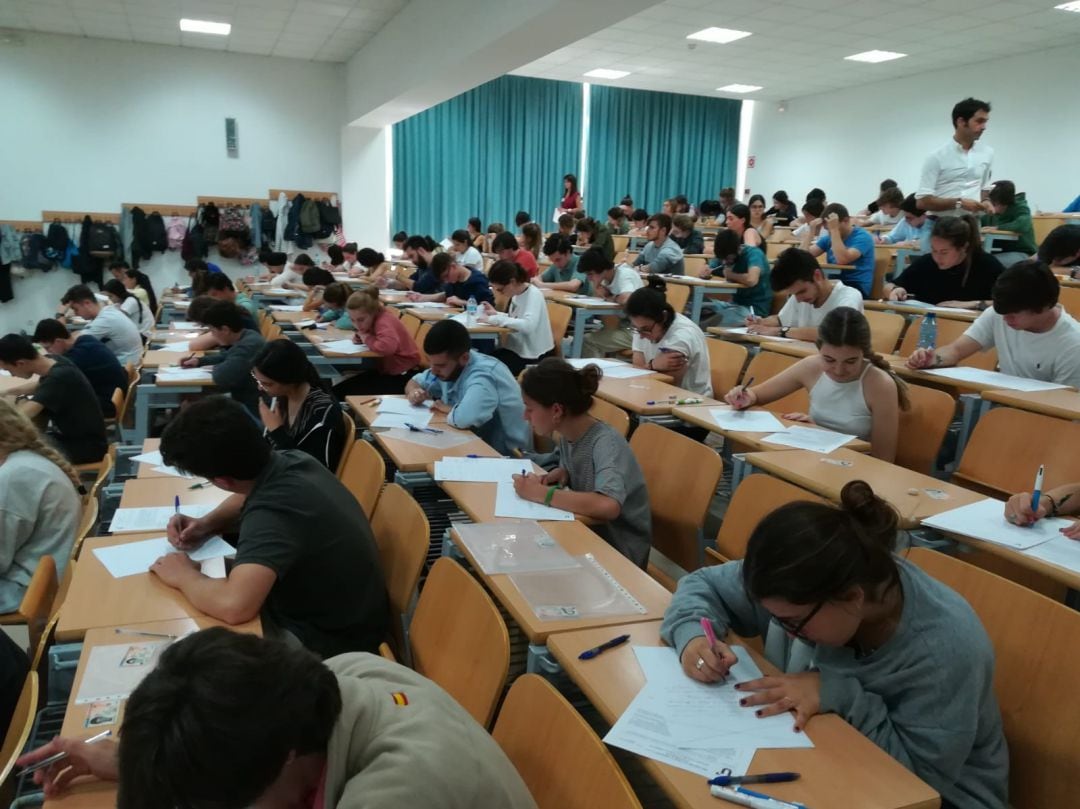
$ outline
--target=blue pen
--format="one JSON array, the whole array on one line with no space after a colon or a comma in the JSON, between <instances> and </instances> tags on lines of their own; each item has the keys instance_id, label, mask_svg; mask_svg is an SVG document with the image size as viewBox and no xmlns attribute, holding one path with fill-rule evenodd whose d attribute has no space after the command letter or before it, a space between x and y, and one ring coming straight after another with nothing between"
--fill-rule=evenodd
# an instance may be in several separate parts
<instances>
[{"instance_id":1,"label":"blue pen","mask_svg":"<svg viewBox=\"0 0 1080 809\"><path fill-rule=\"evenodd\" d=\"M179 514L180 502L179 494L174 497L174 514Z\"/></svg>"},{"instance_id":2,"label":"blue pen","mask_svg":"<svg viewBox=\"0 0 1080 809\"><path fill-rule=\"evenodd\" d=\"M754 798L776 802L779 806L792 807L795 809L808 809L804 804L791 801L787 801L776 797L746 789L742 787L737 786L732 788L735 792Z\"/></svg>"},{"instance_id":3,"label":"blue pen","mask_svg":"<svg viewBox=\"0 0 1080 809\"><path fill-rule=\"evenodd\" d=\"M595 658L603 652L627 642L630 638L630 634L623 634L591 649L582 652L578 656L580 660L589 660Z\"/></svg>"},{"instance_id":4,"label":"blue pen","mask_svg":"<svg viewBox=\"0 0 1080 809\"><path fill-rule=\"evenodd\" d=\"M1044 466L1041 464L1038 470L1033 489L1031 508L1033 513L1037 515L1038 508L1041 496L1041 490L1043 486L1044 474Z\"/></svg>"}]
</instances>

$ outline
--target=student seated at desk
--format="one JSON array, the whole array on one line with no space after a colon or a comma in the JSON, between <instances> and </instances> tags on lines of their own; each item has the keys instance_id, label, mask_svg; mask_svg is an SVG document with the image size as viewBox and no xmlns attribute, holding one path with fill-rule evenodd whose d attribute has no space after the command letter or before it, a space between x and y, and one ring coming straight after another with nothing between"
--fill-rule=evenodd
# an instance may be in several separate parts
<instances>
[{"instance_id":1,"label":"student seated at desk","mask_svg":"<svg viewBox=\"0 0 1080 809\"><path fill-rule=\"evenodd\" d=\"M206 479L233 495L200 519L178 514L171 519L166 532L172 545L185 551L197 548L211 536L238 529L237 555L226 579L209 579L184 554L168 554L150 568L165 584L180 590L195 608L229 624L245 623L261 615L266 636L290 639L325 657L349 651L375 651L387 628L387 595L370 526L357 501L332 472L306 452L295 450L273 451L256 424L236 401L213 395L184 407L163 432L160 449L166 464Z\"/></svg>"},{"instance_id":2,"label":"student seated at desk","mask_svg":"<svg viewBox=\"0 0 1080 809\"><path fill-rule=\"evenodd\" d=\"M554 454L535 456L534 461L548 470L542 475L514 476L515 491L524 499L564 509L603 522L589 527L617 550L643 569L647 566L651 543L651 512L643 473L626 440L609 425L588 414L601 377L601 370L592 364L578 371L560 358L549 358L526 370L521 385L525 416L534 431L540 436L560 435Z\"/></svg>"},{"instance_id":3,"label":"student seated at desk","mask_svg":"<svg viewBox=\"0 0 1080 809\"><path fill-rule=\"evenodd\" d=\"M274 275L270 282L271 288L281 288L307 291L307 285L303 283L304 272L315 267L313 259L305 253L301 253L292 261L291 265L287 267L280 273Z\"/></svg>"},{"instance_id":4,"label":"student seated at desk","mask_svg":"<svg viewBox=\"0 0 1080 809\"><path fill-rule=\"evenodd\" d=\"M1038 250L1038 258L1049 265L1056 271L1075 279L1080 273L1080 224L1064 224L1056 227L1046 236Z\"/></svg>"},{"instance_id":5,"label":"student seated at desk","mask_svg":"<svg viewBox=\"0 0 1080 809\"><path fill-rule=\"evenodd\" d=\"M81 283L70 288L61 300L62 307L69 307L76 315L90 322L76 336L76 340L86 335L95 336L114 353L121 365L131 364L138 365L141 359L144 346L142 337L137 326L119 308L111 306L102 306L89 286Z\"/></svg>"},{"instance_id":6,"label":"student seated at desk","mask_svg":"<svg viewBox=\"0 0 1080 809\"><path fill-rule=\"evenodd\" d=\"M598 223L592 218L586 217L576 221L576 228L578 236L578 244L587 249L595 247L603 251L608 258L614 259L615 255L614 243L610 232L607 227ZM667 229L670 230L670 219ZM665 232L665 240L668 232Z\"/></svg>"},{"instance_id":7,"label":"student seated at desk","mask_svg":"<svg viewBox=\"0 0 1080 809\"><path fill-rule=\"evenodd\" d=\"M395 268L389 265L383 266L387 261L384 254L371 248L364 248L354 252L354 259L352 263L346 262L348 275L353 278L367 278L372 281L377 281L386 275L388 281L396 277Z\"/></svg>"},{"instance_id":8,"label":"student seated at desk","mask_svg":"<svg viewBox=\"0 0 1080 809\"><path fill-rule=\"evenodd\" d=\"M628 231L628 235L639 238L645 236L649 215L648 211L642 208L636 208L629 214L630 220L630 227Z\"/></svg>"},{"instance_id":9,"label":"student seated at desk","mask_svg":"<svg viewBox=\"0 0 1080 809\"><path fill-rule=\"evenodd\" d=\"M574 216L568 213L564 213L559 216L556 223L557 227L556 235L562 235L571 241L571 243L576 245L578 241L576 230L577 220Z\"/></svg>"},{"instance_id":10,"label":"student seated at desk","mask_svg":"<svg viewBox=\"0 0 1080 809\"><path fill-rule=\"evenodd\" d=\"M288 262L287 254L283 252L271 251L264 251L260 256L260 260L266 269L266 273L261 275L252 275L247 277L248 283L259 282L272 282L275 277L283 273Z\"/></svg>"},{"instance_id":11,"label":"student seated at desk","mask_svg":"<svg viewBox=\"0 0 1080 809\"><path fill-rule=\"evenodd\" d=\"M646 233L647 241L634 261L632 265L642 273L685 275L685 266L683 252L679 246L670 236L672 225L672 218L665 214L656 214L648 219Z\"/></svg>"},{"instance_id":12,"label":"student seated at desk","mask_svg":"<svg viewBox=\"0 0 1080 809\"><path fill-rule=\"evenodd\" d=\"M770 283L771 267L765 253L760 248L746 245L732 229L720 229L714 240L714 257L699 274L700 278L718 277L741 286L729 301L721 300L708 301L707 306L718 313L706 321L706 326L740 326L750 317L765 317L771 312L773 293Z\"/></svg>"},{"instance_id":13,"label":"student seated at desk","mask_svg":"<svg viewBox=\"0 0 1080 809\"><path fill-rule=\"evenodd\" d=\"M43 431L46 439L55 446L74 464L98 462L105 456L108 447L104 418L93 388L78 367L65 358L42 355L24 335L8 334L0 339L0 368L21 379L29 380L36 374L39 378L35 388L31 382L25 394L16 397L16 407L31 420L41 417L51 425Z\"/></svg>"},{"instance_id":14,"label":"student seated at desk","mask_svg":"<svg viewBox=\"0 0 1080 809\"><path fill-rule=\"evenodd\" d=\"M703 234L694 227L694 218L686 214L678 214L672 218L672 228L670 237L682 251L684 255L688 254L697 255L703 254L705 247Z\"/></svg>"},{"instance_id":15,"label":"student seated at desk","mask_svg":"<svg viewBox=\"0 0 1080 809\"><path fill-rule=\"evenodd\" d=\"M747 227L756 233L764 240L772 236L776 220L770 219L766 216L766 205L764 197L760 194L755 194L750 197L747 206L749 216L746 221Z\"/></svg>"},{"instance_id":16,"label":"student seated at desk","mask_svg":"<svg viewBox=\"0 0 1080 809\"><path fill-rule=\"evenodd\" d=\"M400 318L381 301L377 289L369 288L352 293L347 302L347 315L351 327L357 331L352 340L381 355L375 359L375 372L363 372L347 378L336 387L337 395L402 394L420 362L420 353L415 341Z\"/></svg>"},{"instance_id":17,"label":"student seated at desk","mask_svg":"<svg viewBox=\"0 0 1080 809\"><path fill-rule=\"evenodd\" d=\"M404 252L405 246L410 236L403 230L395 233L392 238L393 245L393 249Z\"/></svg>"},{"instance_id":18,"label":"student seated at desk","mask_svg":"<svg viewBox=\"0 0 1080 809\"><path fill-rule=\"evenodd\" d=\"M773 194L772 201L772 205L764 214L765 219L771 219L774 225L789 226L797 217L796 206L790 199L786 191L780 190Z\"/></svg>"},{"instance_id":19,"label":"student seated at desk","mask_svg":"<svg viewBox=\"0 0 1080 809\"><path fill-rule=\"evenodd\" d=\"M1037 510L1032 510L1032 493L1026 492L1015 494L1006 503L1005 516L1008 521L1016 525L1027 526L1047 517L1063 517L1080 515L1080 482L1062 485L1041 493ZM1072 539L1080 540L1080 520L1060 530L1063 535Z\"/></svg>"},{"instance_id":20,"label":"student seated at desk","mask_svg":"<svg viewBox=\"0 0 1080 809\"><path fill-rule=\"evenodd\" d=\"M396 809L407 806L428 809L536 809L536 805L515 769L492 736L438 685L405 667L370 654L341 654L322 663L304 650L219 627L199 631L171 644L128 699L119 736L89 746L79 739L59 737L20 759L23 766L63 751L70 757L33 774L50 801L65 792L76 773L119 783L119 808L180 807L291 809Z\"/></svg>"},{"instance_id":21,"label":"student seated at desk","mask_svg":"<svg viewBox=\"0 0 1080 809\"><path fill-rule=\"evenodd\" d=\"M144 343L148 341L149 335L154 331L155 323L154 314L149 307L127 289L122 282L115 279L111 279L103 284L101 288L103 293L108 297L113 306L117 307L129 318L139 331Z\"/></svg>"},{"instance_id":22,"label":"student seated at desk","mask_svg":"<svg viewBox=\"0 0 1080 809\"><path fill-rule=\"evenodd\" d=\"M218 346L222 347L221 351L199 357L189 356L180 361L183 368L210 367L210 372L215 386L228 393L238 402L248 409L252 416L258 418L258 390L252 375L252 366L255 357L266 343L260 332L245 327L242 312L236 305L223 301L215 301L201 316L200 322L207 326L210 335Z\"/></svg>"},{"instance_id":23,"label":"student seated at desk","mask_svg":"<svg viewBox=\"0 0 1080 809\"><path fill-rule=\"evenodd\" d=\"M825 205L824 200L817 198L810 198L802 205L800 221L797 225L793 220L794 229L790 232L793 238L801 240L804 234L809 234L809 238L813 241L820 237L824 222L822 218Z\"/></svg>"},{"instance_id":24,"label":"student seated at desk","mask_svg":"<svg viewBox=\"0 0 1080 809\"><path fill-rule=\"evenodd\" d=\"M82 509L80 494L82 489L78 473L58 451L47 444L29 419L7 400L0 397L0 613L10 613L18 608L42 556L50 555L56 563L58 577L63 575L78 530Z\"/></svg>"},{"instance_id":25,"label":"student seated at desk","mask_svg":"<svg viewBox=\"0 0 1080 809\"><path fill-rule=\"evenodd\" d=\"M848 307L859 311L863 309L862 297L858 290L826 277L816 259L803 249L792 247L781 253L773 264L769 279L773 291L788 297L778 314L765 317L750 316L746 320L746 327L750 333L810 341L817 339L819 325L828 313L839 307Z\"/></svg>"},{"instance_id":26,"label":"student seated at desk","mask_svg":"<svg viewBox=\"0 0 1080 809\"><path fill-rule=\"evenodd\" d=\"M520 225L521 231L519 242L522 247L532 253L533 257L538 260L543 240L543 234L539 225L534 222L530 221Z\"/></svg>"},{"instance_id":27,"label":"student seated at desk","mask_svg":"<svg viewBox=\"0 0 1080 809\"><path fill-rule=\"evenodd\" d=\"M869 232L853 225L846 207L838 203L829 203L823 213L827 232L811 245L808 237L803 237L802 248L807 249L815 258L825 253L830 264L854 265L854 269L843 271L841 278L843 282L860 290L865 298L869 297L874 278L875 260L874 242Z\"/></svg>"},{"instance_id":28,"label":"student seated at desk","mask_svg":"<svg viewBox=\"0 0 1080 809\"><path fill-rule=\"evenodd\" d=\"M725 396L725 400L737 410L770 403L804 387L809 393L810 405L809 414L794 413L784 414L785 418L811 423L840 433L851 434L871 442L871 456L893 463L895 459L899 425L899 410L909 408L907 385L895 375L887 361L873 351L869 324L862 312L842 306L833 310L824 317L819 328L817 342L819 354L805 358L773 377L751 388L735 387Z\"/></svg>"},{"instance_id":29,"label":"student seated at desk","mask_svg":"<svg viewBox=\"0 0 1080 809\"><path fill-rule=\"evenodd\" d=\"M422 294L414 289L407 294L409 301L425 301L446 302L449 306L465 307L470 297L475 298L478 303L485 302L494 303L494 297L487 278L483 273L455 263L451 253L439 253L433 257L430 272L440 286L439 291L431 294Z\"/></svg>"},{"instance_id":30,"label":"student seated at desk","mask_svg":"<svg viewBox=\"0 0 1080 809\"><path fill-rule=\"evenodd\" d=\"M579 257L578 268L586 277L596 296L624 307L632 292L643 287L644 281L636 270L626 265L616 266L600 249L590 249ZM632 348L632 337L628 329L628 321L621 316L615 328L605 328L585 334L582 349L582 357L598 357Z\"/></svg>"},{"instance_id":31,"label":"student seated at desk","mask_svg":"<svg viewBox=\"0 0 1080 809\"><path fill-rule=\"evenodd\" d=\"M479 250L472 245L472 238L466 230L455 230L450 237L450 252L457 264L472 270L483 272L483 258Z\"/></svg>"},{"instance_id":32,"label":"student seated at desk","mask_svg":"<svg viewBox=\"0 0 1080 809\"><path fill-rule=\"evenodd\" d=\"M775 510L753 529L744 560L699 569L682 578L661 625L661 637L677 651L687 677L706 683L723 681L737 657L723 641L710 646L701 627L702 616L710 620L719 639L730 633L763 639L766 658L785 673L733 685L746 696L740 703L764 717L794 712L794 727L801 732L816 714L835 713L937 791L951 809L1004 809L1008 803L1008 753L994 687L994 650L976 614L961 596L894 552L899 519L895 510L858 479L843 486L840 507L814 503L790 503Z\"/></svg>"},{"instance_id":33,"label":"student seated at desk","mask_svg":"<svg viewBox=\"0 0 1080 809\"><path fill-rule=\"evenodd\" d=\"M420 404L429 399L434 400L434 410L447 414L447 421L452 427L473 431L502 455L511 455L516 451L531 449L532 442L524 417L524 411L518 383L505 364L491 356L472 350L468 329L456 320L437 321L424 340L424 350L429 356L430 368L415 375L406 385L406 393L410 402Z\"/></svg>"},{"instance_id":34,"label":"student seated at desk","mask_svg":"<svg viewBox=\"0 0 1080 809\"><path fill-rule=\"evenodd\" d=\"M485 302L480 307L480 322L509 328L513 331L505 339L505 344L494 352L494 356L505 363L515 378L528 366L534 364L554 351L554 340L545 297L540 289L530 284L525 270L514 262L499 260L491 267L488 278L495 294L511 298L507 313L500 313L491 303Z\"/></svg>"},{"instance_id":35,"label":"student seated at desk","mask_svg":"<svg viewBox=\"0 0 1080 809\"><path fill-rule=\"evenodd\" d=\"M336 244L331 244L326 247L327 260L321 264L321 268L333 273L341 273L346 271L344 268L344 254L341 247Z\"/></svg>"},{"instance_id":36,"label":"student seated at desk","mask_svg":"<svg viewBox=\"0 0 1080 809\"><path fill-rule=\"evenodd\" d=\"M705 336L700 327L690 319L675 311L665 296L666 285L662 278L652 277L648 279L648 286L637 290L630 295L624 309L634 332L632 345L634 366L657 371L672 377L674 385L704 397L712 397L712 390L709 354Z\"/></svg>"},{"instance_id":37,"label":"student seated at desk","mask_svg":"<svg viewBox=\"0 0 1080 809\"><path fill-rule=\"evenodd\" d=\"M875 236L876 241L883 244L890 244L913 243L918 245L918 249L922 252L928 252L930 248L930 236L935 222L929 219L927 212L919 208L914 194L909 194L900 205L902 218L889 233L883 236Z\"/></svg>"},{"instance_id":38,"label":"student seated at desk","mask_svg":"<svg viewBox=\"0 0 1080 809\"><path fill-rule=\"evenodd\" d=\"M538 287L580 294L588 296L592 295L592 288L587 278L579 269L579 256L574 253L571 240L560 234L551 234L544 243L543 252L551 263L541 276L532 278L532 283Z\"/></svg>"},{"instance_id":39,"label":"student seated at desk","mask_svg":"<svg viewBox=\"0 0 1080 809\"><path fill-rule=\"evenodd\" d=\"M626 235L629 230L629 225L627 221L627 214L624 209L618 206L612 206L607 212L607 226L610 232L614 235Z\"/></svg>"},{"instance_id":40,"label":"student seated at desk","mask_svg":"<svg viewBox=\"0 0 1080 809\"><path fill-rule=\"evenodd\" d=\"M467 221L466 231L469 236L471 246L481 253L485 251L486 241L482 221L477 217L470 217Z\"/></svg>"},{"instance_id":41,"label":"student seated at desk","mask_svg":"<svg viewBox=\"0 0 1080 809\"><path fill-rule=\"evenodd\" d=\"M308 293L302 305L303 311L316 311L322 309L322 294L325 287L334 282L333 275L327 270L317 267L311 267L304 271L302 278L303 287Z\"/></svg>"},{"instance_id":42,"label":"student seated at desk","mask_svg":"<svg viewBox=\"0 0 1080 809\"><path fill-rule=\"evenodd\" d=\"M992 246L1002 250L994 255L1000 263L1006 267L1032 256L1037 250L1030 207L1027 202L1025 193L1016 191L1015 184L1008 180L995 181L989 193L989 201L994 213L982 215L981 224L988 227L1012 232L1018 237L1014 240L996 239Z\"/></svg>"},{"instance_id":43,"label":"student seated at desk","mask_svg":"<svg viewBox=\"0 0 1080 809\"><path fill-rule=\"evenodd\" d=\"M864 216L872 214L879 210L880 196L890 189L898 188L898 184L895 180L887 178L881 181L879 188L879 192L878 196L875 200L868 203L865 209L859 212L858 216Z\"/></svg>"},{"instance_id":44,"label":"student seated at desk","mask_svg":"<svg viewBox=\"0 0 1080 809\"><path fill-rule=\"evenodd\" d=\"M728 209L725 218L727 228L733 230L739 237L741 242L746 245L761 248L765 239L760 232L751 224L751 216L750 209L746 204L738 203ZM764 209L763 198L760 203L763 213Z\"/></svg>"},{"instance_id":45,"label":"student seated at desk","mask_svg":"<svg viewBox=\"0 0 1080 809\"><path fill-rule=\"evenodd\" d=\"M76 365L90 383L105 416L110 418L116 415L111 398L116 389L126 391L129 383L127 371L108 348L95 337L86 336L76 339L60 321L53 319L43 319L36 326L32 339L43 347L48 354L64 357Z\"/></svg>"},{"instance_id":46,"label":"student seated at desk","mask_svg":"<svg viewBox=\"0 0 1080 809\"><path fill-rule=\"evenodd\" d=\"M535 278L539 272L538 260L531 252L519 246L512 233L503 232L495 235L491 243L491 251L497 256L498 260L514 262L523 268L530 278Z\"/></svg>"},{"instance_id":47,"label":"student seated at desk","mask_svg":"<svg viewBox=\"0 0 1080 809\"><path fill-rule=\"evenodd\" d=\"M363 271L359 264L358 257L359 249L356 242L349 242L341 246L342 256L343 260L339 270L352 276L355 274L363 274Z\"/></svg>"},{"instance_id":48,"label":"student seated at desk","mask_svg":"<svg viewBox=\"0 0 1080 809\"><path fill-rule=\"evenodd\" d=\"M353 291L348 284L341 282L332 282L323 289L317 318L318 322L331 324L338 328L351 329L352 325L346 309L347 302Z\"/></svg>"},{"instance_id":49,"label":"student seated at desk","mask_svg":"<svg viewBox=\"0 0 1080 809\"><path fill-rule=\"evenodd\" d=\"M902 218L901 206L905 198L902 191L898 187L895 186L882 190L877 202L877 210L869 213L865 216L858 218L856 224L864 227L873 226L892 226L898 224Z\"/></svg>"},{"instance_id":50,"label":"student seated at desk","mask_svg":"<svg viewBox=\"0 0 1080 809\"><path fill-rule=\"evenodd\" d=\"M983 311L990 305L994 283L1004 269L995 256L984 252L978 222L969 214L938 218L933 226L930 239L930 252L917 257L892 283L886 283L882 290L889 301L903 301L909 298L935 305Z\"/></svg>"},{"instance_id":51,"label":"student seated at desk","mask_svg":"<svg viewBox=\"0 0 1080 809\"><path fill-rule=\"evenodd\" d=\"M205 327L204 317L207 310L216 303L224 302L207 294L194 298L187 307L186 316L187 320ZM189 351L199 351L212 350L220 346L212 333L207 332L188 339ZM237 307L240 311L243 327L261 333L258 324L245 309Z\"/></svg>"},{"instance_id":52,"label":"student seated at desk","mask_svg":"<svg viewBox=\"0 0 1080 809\"><path fill-rule=\"evenodd\" d=\"M267 399L260 397L258 409L266 438L276 450L300 449L312 456L332 472L336 472L344 448L346 432L345 417L337 400L323 388L317 372L300 347L289 339L283 338L266 343L254 359L251 373L260 391Z\"/></svg>"},{"instance_id":53,"label":"student seated at desk","mask_svg":"<svg viewBox=\"0 0 1080 809\"><path fill-rule=\"evenodd\" d=\"M217 273L210 276L207 280L207 289L205 294L215 300L223 300L234 304L246 312L253 324L258 322L258 307L250 297L244 293L238 293L232 281L225 273Z\"/></svg>"},{"instance_id":54,"label":"student seated at desk","mask_svg":"<svg viewBox=\"0 0 1080 809\"><path fill-rule=\"evenodd\" d=\"M140 270L131 268L125 260L116 260L111 262L109 268L113 277L122 282L127 289L149 307L152 313L158 310L158 302L149 277Z\"/></svg>"},{"instance_id":55,"label":"student seated at desk","mask_svg":"<svg viewBox=\"0 0 1080 809\"><path fill-rule=\"evenodd\" d=\"M1002 271L993 289L993 307L983 312L961 337L944 347L918 349L908 358L907 365L915 369L951 367L977 352L997 348L999 370L1003 373L1080 388L1080 325L1058 302L1060 286L1056 277L1044 262L1028 259Z\"/></svg>"}]
</instances>

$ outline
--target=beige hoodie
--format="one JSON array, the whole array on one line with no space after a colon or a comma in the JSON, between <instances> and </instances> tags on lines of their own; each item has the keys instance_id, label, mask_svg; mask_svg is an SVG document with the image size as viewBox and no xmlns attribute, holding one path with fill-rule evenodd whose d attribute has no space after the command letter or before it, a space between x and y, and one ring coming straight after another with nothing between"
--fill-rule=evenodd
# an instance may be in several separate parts
<instances>
[{"instance_id":1,"label":"beige hoodie","mask_svg":"<svg viewBox=\"0 0 1080 809\"><path fill-rule=\"evenodd\" d=\"M536 804L508 758L494 740L455 700L431 681L406 668L370 654L352 653L331 658L324 662L337 676L344 707L330 738L328 750L325 809L398 809L405 807L432 809L536 809Z\"/></svg>"}]
</instances>

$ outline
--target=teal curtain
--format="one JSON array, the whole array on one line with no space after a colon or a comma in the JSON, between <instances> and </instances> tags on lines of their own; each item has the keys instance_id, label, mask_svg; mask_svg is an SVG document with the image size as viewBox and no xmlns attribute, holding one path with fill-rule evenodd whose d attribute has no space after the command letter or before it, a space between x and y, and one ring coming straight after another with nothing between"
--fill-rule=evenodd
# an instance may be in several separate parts
<instances>
[{"instance_id":1,"label":"teal curtain","mask_svg":"<svg viewBox=\"0 0 1080 809\"><path fill-rule=\"evenodd\" d=\"M582 88L580 84L505 75L393 125L392 139L393 159L393 185L392 230L430 235L438 241L466 225L468 217L479 216L485 226L498 220L512 230L515 212L525 210L547 230L552 214L562 197L562 177L568 173L579 174L582 118Z\"/></svg>"},{"instance_id":2,"label":"teal curtain","mask_svg":"<svg viewBox=\"0 0 1080 809\"><path fill-rule=\"evenodd\" d=\"M583 190L589 212L598 218L628 194L632 196L636 207L644 208L651 213L659 211L663 200L684 193L693 205L705 199L716 199L721 187L735 185L741 101L593 85L590 90L586 186Z\"/></svg>"}]
</instances>

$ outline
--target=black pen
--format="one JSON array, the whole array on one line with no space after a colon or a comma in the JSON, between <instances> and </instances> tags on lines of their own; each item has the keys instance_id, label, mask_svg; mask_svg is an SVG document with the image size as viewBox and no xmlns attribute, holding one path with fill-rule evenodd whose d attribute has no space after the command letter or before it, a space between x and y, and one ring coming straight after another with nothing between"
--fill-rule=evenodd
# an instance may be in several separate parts
<instances>
[{"instance_id":1,"label":"black pen","mask_svg":"<svg viewBox=\"0 0 1080 809\"><path fill-rule=\"evenodd\" d=\"M606 651L627 642L630 638L630 634L624 634L593 648L580 653L578 657L581 660L589 660L594 658Z\"/></svg>"}]
</instances>

